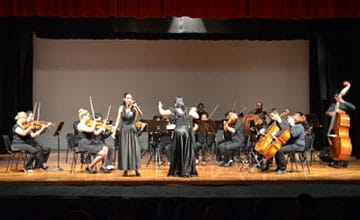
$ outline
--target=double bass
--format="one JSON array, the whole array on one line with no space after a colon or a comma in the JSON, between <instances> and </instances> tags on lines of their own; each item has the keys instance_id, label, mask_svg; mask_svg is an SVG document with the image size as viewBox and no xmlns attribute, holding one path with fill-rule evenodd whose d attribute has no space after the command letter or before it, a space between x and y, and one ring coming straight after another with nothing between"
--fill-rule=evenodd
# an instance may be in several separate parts
<instances>
[{"instance_id":1,"label":"double bass","mask_svg":"<svg viewBox=\"0 0 360 220\"><path fill-rule=\"evenodd\" d=\"M349 136L350 122L350 118L348 114L344 111L339 111L341 102L337 101L335 105L334 113L332 116L331 121L327 135L331 150L331 155L332 159L337 160L345 161L349 159L351 155L352 149L352 145L351 140ZM338 95L341 99L349 90L351 85L348 81L344 81L343 84L345 86ZM330 132L333 131L333 133Z\"/></svg>"}]
</instances>

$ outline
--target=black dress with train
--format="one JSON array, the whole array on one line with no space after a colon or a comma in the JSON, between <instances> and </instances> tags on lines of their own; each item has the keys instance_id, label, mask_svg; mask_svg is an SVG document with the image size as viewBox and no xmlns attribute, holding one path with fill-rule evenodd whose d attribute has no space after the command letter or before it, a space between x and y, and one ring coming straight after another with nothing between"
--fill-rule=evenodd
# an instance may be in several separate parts
<instances>
[{"instance_id":1,"label":"black dress with train","mask_svg":"<svg viewBox=\"0 0 360 220\"><path fill-rule=\"evenodd\" d=\"M119 154L118 169L123 170L138 170L141 166L141 148L140 143L138 139L138 131L135 126L136 116L136 112L134 108L135 107L131 107L129 112L124 109L121 115L121 120L119 140Z\"/></svg>"},{"instance_id":2,"label":"black dress with train","mask_svg":"<svg viewBox=\"0 0 360 220\"><path fill-rule=\"evenodd\" d=\"M170 109L174 116L175 121L174 138L173 143L172 158L168 174L168 176L178 176L187 177L198 176L196 168L195 153L194 149L195 145L195 138L194 134L192 130L193 126L193 120L189 114L189 111L187 110L183 113L181 113L174 108L170 108Z\"/></svg>"}]
</instances>

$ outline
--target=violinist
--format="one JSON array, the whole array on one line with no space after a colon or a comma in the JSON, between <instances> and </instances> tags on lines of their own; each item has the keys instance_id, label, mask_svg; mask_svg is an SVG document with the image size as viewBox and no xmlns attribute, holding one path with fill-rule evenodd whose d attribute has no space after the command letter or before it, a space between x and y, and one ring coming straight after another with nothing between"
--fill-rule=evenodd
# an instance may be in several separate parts
<instances>
[{"instance_id":1,"label":"violinist","mask_svg":"<svg viewBox=\"0 0 360 220\"><path fill-rule=\"evenodd\" d=\"M45 126L35 131L30 123L30 126L27 122L27 113L23 112L18 112L15 118L16 122L12 129L13 135L11 146L11 150L17 151L21 150L29 154L28 160L26 162L24 169L25 172L32 172L34 168L37 169L44 169L48 168L43 165L44 157L41 149L30 144L32 139L33 138L38 136L46 129ZM35 165L32 164L35 162Z\"/></svg>"},{"instance_id":2,"label":"violinist","mask_svg":"<svg viewBox=\"0 0 360 220\"><path fill-rule=\"evenodd\" d=\"M271 134L275 139L277 138L287 129L288 125L286 118L283 116L282 118L278 111L274 108L273 108L269 114L271 121L266 129L264 128L263 128L258 132L263 135L269 132L269 131L275 122L280 129L279 131L273 134ZM261 171L266 172L264 171L268 171L273 161L273 157L266 159L265 164L262 159L262 164Z\"/></svg>"},{"instance_id":3,"label":"violinist","mask_svg":"<svg viewBox=\"0 0 360 220\"><path fill-rule=\"evenodd\" d=\"M297 120L299 120L299 114L295 114L293 115L289 115L287 118L288 125L290 126L290 130L291 136L284 146L281 147L275 155L275 158L277 167L276 169L277 173L281 174L286 173L287 161L284 155L293 152L303 152L305 149L305 131L303 125L300 123L296 123Z\"/></svg>"},{"instance_id":4,"label":"violinist","mask_svg":"<svg viewBox=\"0 0 360 220\"><path fill-rule=\"evenodd\" d=\"M232 158L236 149L239 149L240 153L242 149L245 145L246 138L245 135L245 127L243 121L238 119L238 114L232 111L231 111L226 114L228 120L223 122L224 126L223 125L224 133L224 140L220 142L218 146L217 165L227 167L232 166L233 162Z\"/></svg>"},{"instance_id":5,"label":"violinist","mask_svg":"<svg viewBox=\"0 0 360 220\"><path fill-rule=\"evenodd\" d=\"M98 173L95 167L97 163L102 162L102 166L100 168L100 172L107 173L111 172L105 166L108 153L109 149L108 146L98 142L93 138L106 130L106 123L103 123L100 129L96 129L97 123L90 120L90 114L87 109L79 108L79 118L80 120L77 126L78 133L80 138L79 143L79 149L84 152L91 155L95 156L95 157L86 168L86 171L91 174Z\"/></svg>"},{"instance_id":6,"label":"violinist","mask_svg":"<svg viewBox=\"0 0 360 220\"><path fill-rule=\"evenodd\" d=\"M113 139L117 132L120 125L118 136L120 142L115 145L119 146L119 154L118 169L124 170L123 176L128 176L128 170L135 170L135 175L140 177L141 173L137 170L141 167L141 147L139 139L139 132L135 126L136 119L138 116L142 116L142 112L139 106L133 98L132 93L126 92L123 96L123 103L119 106L116 120L115 125L113 128L113 135L112 133Z\"/></svg>"},{"instance_id":7,"label":"violinist","mask_svg":"<svg viewBox=\"0 0 360 220\"><path fill-rule=\"evenodd\" d=\"M107 146L108 150L108 152L106 160L106 167L108 170L112 170L114 169L113 160L113 155L115 148L109 144L107 144L105 140L112 135L112 127L109 123L108 125L108 121L104 121L103 118L102 114L98 113L95 113L95 120L97 124L96 129L101 129L101 131L98 135L94 136L95 140L100 144L104 146ZM103 123L105 123L105 129L102 129Z\"/></svg>"},{"instance_id":8,"label":"violinist","mask_svg":"<svg viewBox=\"0 0 360 220\"><path fill-rule=\"evenodd\" d=\"M344 100L342 96L338 93L336 93L334 97L335 102L332 103L329 107L326 112L326 115L330 117L331 118L337 113L344 112L348 114L356 109L355 105L350 102ZM348 160L344 161L343 161L334 160L329 163L329 166L336 168L338 168L341 166L345 168L348 167ZM339 103L339 106L337 112L335 112L336 107L336 103Z\"/></svg>"},{"instance_id":9,"label":"violinist","mask_svg":"<svg viewBox=\"0 0 360 220\"><path fill-rule=\"evenodd\" d=\"M51 148L49 147L47 147L37 141L36 140L37 137L41 135L51 126L53 126L53 123L49 122L42 121L36 120L35 122L34 118L34 114L32 111L28 111L27 114L27 124L32 124L34 130L41 130L41 131L38 136L33 136L30 140L29 144L37 148L41 149L42 163L42 169L48 169L48 166L43 164L47 162L51 152Z\"/></svg>"}]
</instances>

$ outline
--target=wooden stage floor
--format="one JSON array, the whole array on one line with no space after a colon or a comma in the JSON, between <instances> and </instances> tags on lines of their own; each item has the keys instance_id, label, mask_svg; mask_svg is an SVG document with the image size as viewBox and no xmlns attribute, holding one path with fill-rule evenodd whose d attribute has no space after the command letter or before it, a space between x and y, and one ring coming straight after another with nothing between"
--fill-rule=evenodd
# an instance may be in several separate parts
<instances>
[{"instance_id":1,"label":"wooden stage floor","mask_svg":"<svg viewBox=\"0 0 360 220\"><path fill-rule=\"evenodd\" d=\"M241 171L242 163L235 163L230 167L220 167L209 161L205 166L197 165L199 176L190 178L176 177L168 177L167 172L169 167L167 164L159 166L152 162L147 167L148 155L143 156L140 177L133 176L123 177L121 171L116 169L110 174L89 174L85 172L85 165L82 169L79 162L74 173L70 173L70 167L72 152L69 156L69 162L65 162L66 151L61 151L59 167L64 171L57 171L57 152L53 151L47 164L51 167L46 171L35 171L31 173L26 173L22 171L13 171L5 172L8 160L8 154L0 154L0 195L13 196L14 187L18 187L15 191L19 193L20 185L24 195L35 193L39 187L39 194L43 193L40 189L51 188L53 193L61 195L88 195L96 196L98 192L89 190L96 186L101 187L107 196L112 196L119 192L121 196L134 196L138 193L142 196L169 196L174 195L179 197L184 196L205 197L211 195L217 197L216 192L219 191L218 197L237 196L258 196L263 195L270 196L295 196L301 193L309 193L315 196L360 196L360 163L360 159L352 158L348 168L332 168L323 163L316 157L312 162L309 173L298 164L297 171L291 172L288 164L288 172L284 174L278 174L273 171L262 173L258 169L250 170L246 165ZM31 185L31 193L25 190ZM71 192L72 187L76 187L76 192ZM240 195L234 195L234 191L239 191ZM113 192L116 187L121 191ZM272 166L271 170L276 169Z\"/></svg>"}]
</instances>

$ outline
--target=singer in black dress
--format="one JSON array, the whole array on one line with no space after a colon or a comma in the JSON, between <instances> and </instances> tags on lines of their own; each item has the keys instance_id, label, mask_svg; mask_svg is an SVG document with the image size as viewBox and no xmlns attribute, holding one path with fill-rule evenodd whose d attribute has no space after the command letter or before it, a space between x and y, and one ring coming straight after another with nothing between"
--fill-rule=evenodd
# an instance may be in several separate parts
<instances>
[{"instance_id":1,"label":"singer in black dress","mask_svg":"<svg viewBox=\"0 0 360 220\"><path fill-rule=\"evenodd\" d=\"M140 143L138 139L138 131L135 126L137 116L142 116L142 112L137 104L133 99L132 94L127 92L123 97L123 102L119 107L117 116L113 132L113 139L118 128L120 128L119 134L119 143L118 144L119 148L119 152L118 169L124 170L123 176L128 176L128 170L135 170L136 177L141 175L138 170L141 166L141 150Z\"/></svg>"},{"instance_id":2,"label":"singer in black dress","mask_svg":"<svg viewBox=\"0 0 360 220\"><path fill-rule=\"evenodd\" d=\"M198 119L199 117L195 107L189 109L185 107L182 97L176 97L175 106L165 110L161 102L160 101L158 107L161 115L165 117L173 117L175 121L175 125L173 143L172 158L170 163L170 167L168 172L168 176L176 176L187 177L198 176L196 168L195 153L194 149L195 145L195 137L193 129L193 119Z\"/></svg>"}]
</instances>

